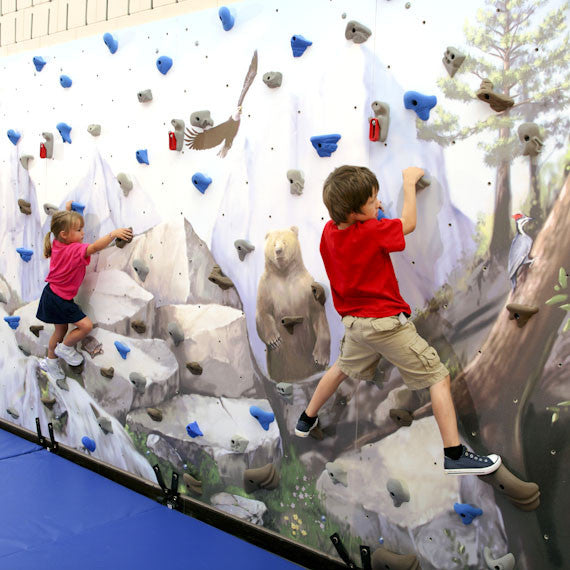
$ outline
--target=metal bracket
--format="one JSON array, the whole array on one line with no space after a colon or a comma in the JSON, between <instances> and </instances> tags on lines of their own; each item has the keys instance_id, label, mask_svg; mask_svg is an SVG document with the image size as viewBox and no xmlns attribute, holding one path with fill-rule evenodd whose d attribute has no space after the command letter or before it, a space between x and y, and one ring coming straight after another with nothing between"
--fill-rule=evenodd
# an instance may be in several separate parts
<instances>
[{"instance_id":1,"label":"metal bracket","mask_svg":"<svg viewBox=\"0 0 570 570\"><path fill-rule=\"evenodd\" d=\"M371 560L371 556L370 547L364 545L360 545L360 552L363 570L372 570Z\"/></svg>"},{"instance_id":2,"label":"metal bracket","mask_svg":"<svg viewBox=\"0 0 570 570\"><path fill-rule=\"evenodd\" d=\"M171 488L166 487L159 465L157 464L153 466L153 468L158 482L164 494L164 502L169 509L178 509L180 496L178 492L178 485L179 477L176 472L172 472Z\"/></svg>"},{"instance_id":3,"label":"metal bracket","mask_svg":"<svg viewBox=\"0 0 570 570\"><path fill-rule=\"evenodd\" d=\"M343 561L347 566L349 568L356 569L357 567L353 561L351 560L349 555L344 546L338 533L334 533L330 538L338 554Z\"/></svg>"},{"instance_id":4,"label":"metal bracket","mask_svg":"<svg viewBox=\"0 0 570 570\"><path fill-rule=\"evenodd\" d=\"M48 423L49 441L42 434L40 422L39 417L36 417L36 428L38 436L38 443L49 451L52 452L57 452L59 448L59 444L55 439L53 427L52 422Z\"/></svg>"}]
</instances>

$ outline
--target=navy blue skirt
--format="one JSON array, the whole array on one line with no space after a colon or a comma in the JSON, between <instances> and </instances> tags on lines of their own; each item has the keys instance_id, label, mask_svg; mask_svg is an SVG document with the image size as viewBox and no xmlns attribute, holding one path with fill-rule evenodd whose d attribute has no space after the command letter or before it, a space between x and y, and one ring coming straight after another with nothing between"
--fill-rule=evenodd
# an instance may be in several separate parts
<instances>
[{"instance_id":1,"label":"navy blue skirt","mask_svg":"<svg viewBox=\"0 0 570 570\"><path fill-rule=\"evenodd\" d=\"M81 309L73 300L66 300L55 294L51 289L48 282L44 288L40 299L36 316L41 321L52 324L64 324L75 323L86 317L85 313Z\"/></svg>"}]
</instances>

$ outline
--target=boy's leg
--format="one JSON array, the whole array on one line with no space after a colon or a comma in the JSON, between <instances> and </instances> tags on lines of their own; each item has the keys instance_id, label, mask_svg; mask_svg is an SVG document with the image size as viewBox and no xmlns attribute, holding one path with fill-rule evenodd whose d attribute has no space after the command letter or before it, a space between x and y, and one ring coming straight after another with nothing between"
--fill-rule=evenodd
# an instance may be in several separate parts
<instances>
[{"instance_id":1,"label":"boy's leg","mask_svg":"<svg viewBox=\"0 0 570 570\"><path fill-rule=\"evenodd\" d=\"M450 389L450 377L448 374L444 379L429 387L433 413L439 428L443 443L444 448L455 447L460 445L459 433L458 432L456 415Z\"/></svg>"},{"instance_id":2,"label":"boy's leg","mask_svg":"<svg viewBox=\"0 0 570 570\"><path fill-rule=\"evenodd\" d=\"M320 409L333 394L334 394L338 387L348 376L341 371L336 361L326 372L320 380L314 393L305 411L308 417L315 417Z\"/></svg>"}]
</instances>

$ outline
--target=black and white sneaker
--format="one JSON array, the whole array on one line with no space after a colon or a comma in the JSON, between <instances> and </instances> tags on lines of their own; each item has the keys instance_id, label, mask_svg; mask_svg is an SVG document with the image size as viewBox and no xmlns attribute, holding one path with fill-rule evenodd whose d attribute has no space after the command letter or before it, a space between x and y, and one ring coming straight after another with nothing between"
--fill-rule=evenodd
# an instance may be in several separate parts
<instances>
[{"instance_id":1,"label":"black and white sneaker","mask_svg":"<svg viewBox=\"0 0 570 570\"><path fill-rule=\"evenodd\" d=\"M501 457L495 454L491 454L487 456L481 456L474 453L463 446L463 453L456 461L448 457L444 457L444 469L445 473L450 474L464 475L468 474L481 475L486 475L494 472L501 466Z\"/></svg>"},{"instance_id":2,"label":"black and white sneaker","mask_svg":"<svg viewBox=\"0 0 570 570\"><path fill-rule=\"evenodd\" d=\"M310 433L318 424L318 416L312 418L308 416L303 412L300 417L297 423L295 430L295 435L302 437L308 437Z\"/></svg>"}]
</instances>

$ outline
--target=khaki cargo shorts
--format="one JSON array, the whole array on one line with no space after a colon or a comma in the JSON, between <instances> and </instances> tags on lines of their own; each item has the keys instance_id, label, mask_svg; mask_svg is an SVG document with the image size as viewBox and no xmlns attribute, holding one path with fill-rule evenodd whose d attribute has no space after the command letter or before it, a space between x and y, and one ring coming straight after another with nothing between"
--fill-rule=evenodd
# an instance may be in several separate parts
<instances>
[{"instance_id":1,"label":"khaki cargo shorts","mask_svg":"<svg viewBox=\"0 0 570 570\"><path fill-rule=\"evenodd\" d=\"M383 357L398 368L405 384L411 390L419 390L435 384L445 378L449 373L446 367L442 364L436 351L417 332L415 325L402 315L402 322L398 316L374 318L346 316L341 318L346 330L342 340L338 364L341 370L351 378L368 381L372 380L381 357Z\"/></svg>"}]
</instances>

